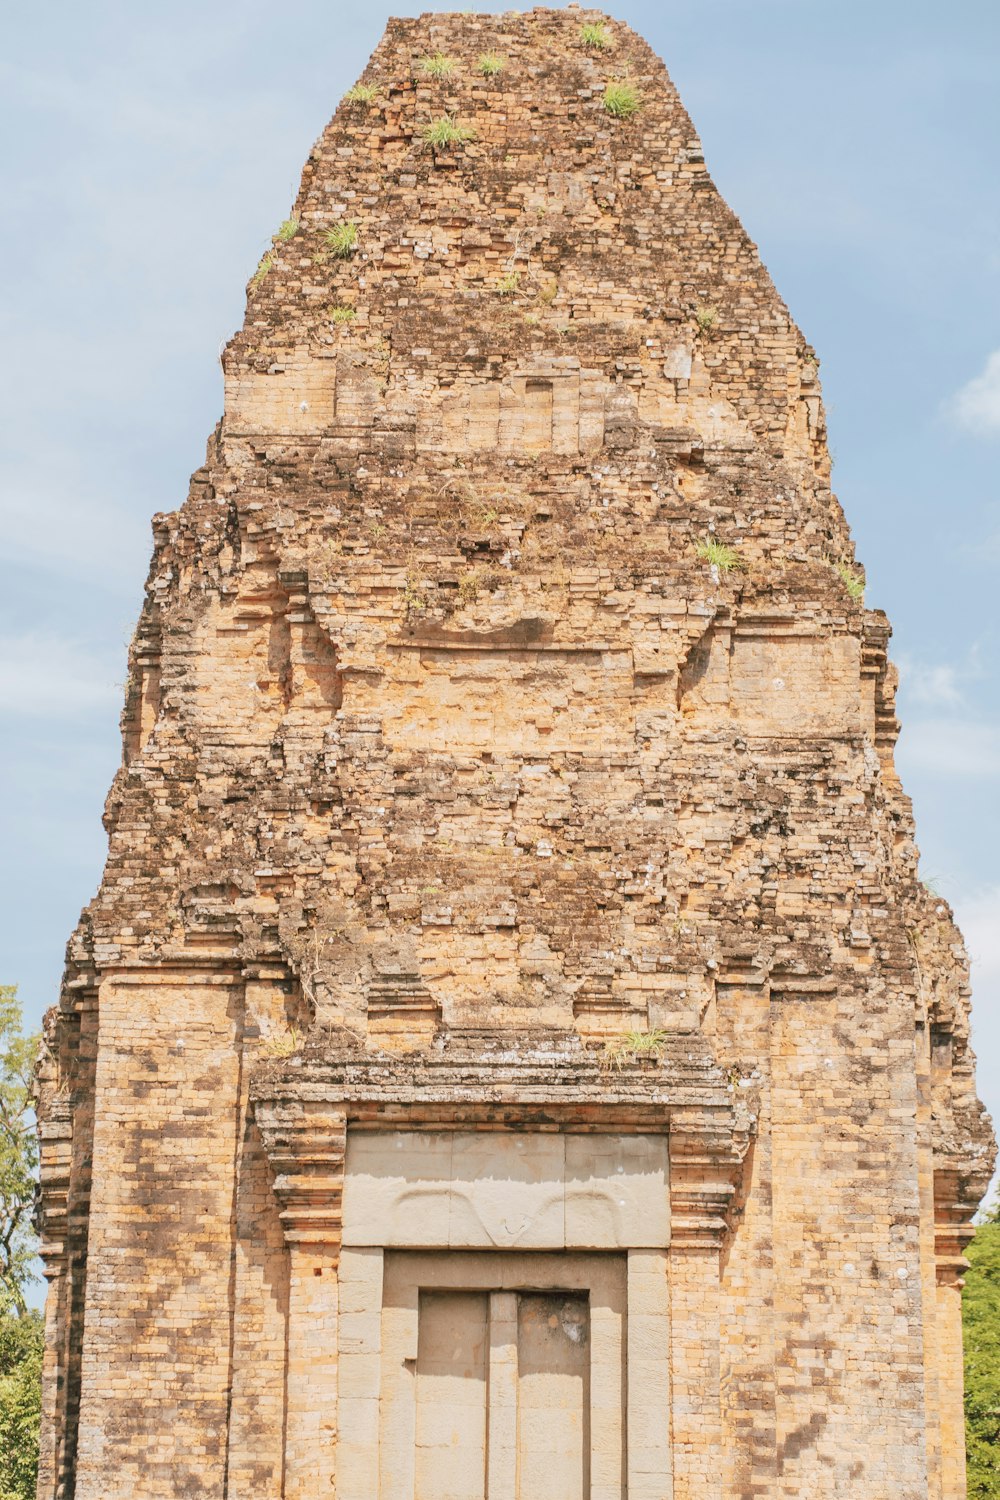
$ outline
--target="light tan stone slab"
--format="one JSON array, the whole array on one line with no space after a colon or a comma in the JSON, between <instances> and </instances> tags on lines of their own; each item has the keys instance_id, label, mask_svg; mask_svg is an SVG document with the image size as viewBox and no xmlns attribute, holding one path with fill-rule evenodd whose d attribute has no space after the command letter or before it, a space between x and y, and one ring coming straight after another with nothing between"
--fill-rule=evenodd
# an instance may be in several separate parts
<instances>
[{"instance_id":1,"label":"light tan stone slab","mask_svg":"<svg viewBox=\"0 0 1000 1500\"><path fill-rule=\"evenodd\" d=\"M555 1250L664 1247L669 1243L668 1154L666 1135L551 1134L540 1132L358 1132L349 1132L344 1200L343 1244L411 1248Z\"/></svg>"}]
</instances>

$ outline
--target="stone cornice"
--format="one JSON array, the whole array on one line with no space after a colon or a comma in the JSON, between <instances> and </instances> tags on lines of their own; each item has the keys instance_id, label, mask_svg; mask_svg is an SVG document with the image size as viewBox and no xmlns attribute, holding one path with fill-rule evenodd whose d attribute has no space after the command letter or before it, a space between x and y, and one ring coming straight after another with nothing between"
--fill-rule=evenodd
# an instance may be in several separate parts
<instances>
[{"instance_id":1,"label":"stone cornice","mask_svg":"<svg viewBox=\"0 0 1000 1500\"><path fill-rule=\"evenodd\" d=\"M661 1061L609 1071L570 1034L440 1037L434 1051L402 1057L365 1051L343 1040L279 1065L263 1066L251 1083L251 1098L270 1163L288 1241L338 1240L347 1124L405 1128L557 1129L600 1133L627 1129L663 1131L670 1135L673 1243L689 1249L717 1251L727 1227L727 1215L755 1122L742 1102L735 1100L700 1034L674 1038Z\"/></svg>"}]
</instances>

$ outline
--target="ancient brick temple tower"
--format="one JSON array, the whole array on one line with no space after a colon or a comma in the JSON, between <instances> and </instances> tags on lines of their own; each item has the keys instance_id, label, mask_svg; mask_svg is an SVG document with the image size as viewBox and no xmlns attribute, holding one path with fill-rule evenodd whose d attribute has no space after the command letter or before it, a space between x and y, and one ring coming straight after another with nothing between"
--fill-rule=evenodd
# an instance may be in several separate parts
<instances>
[{"instance_id":1,"label":"ancient brick temple tower","mask_svg":"<svg viewBox=\"0 0 1000 1500\"><path fill-rule=\"evenodd\" d=\"M246 321L225 352L225 414L180 511L155 518L156 549L131 659L122 766L108 802L108 871L71 944L65 992L50 1020L42 1117L49 1340L40 1497L64 1500L742 1500L749 1496L956 1500L963 1495L959 1293L967 1221L991 1166L992 1134L974 1092L965 955L947 908L918 883L909 804L893 770L894 714L885 617L865 608L847 527L831 489L816 361L707 172L694 131L657 57L622 24L575 9L395 21L308 160L295 210L249 285Z\"/></svg>"}]
</instances>

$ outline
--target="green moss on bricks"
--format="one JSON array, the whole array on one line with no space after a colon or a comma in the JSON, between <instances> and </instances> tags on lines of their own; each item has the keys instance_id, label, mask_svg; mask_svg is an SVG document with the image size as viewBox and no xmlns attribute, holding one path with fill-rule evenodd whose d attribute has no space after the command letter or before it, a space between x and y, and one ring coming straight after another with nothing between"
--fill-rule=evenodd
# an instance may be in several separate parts
<instances>
[{"instance_id":1,"label":"green moss on bricks","mask_svg":"<svg viewBox=\"0 0 1000 1500\"><path fill-rule=\"evenodd\" d=\"M249 283L251 290L256 291L264 281L274 265L275 258L273 251L268 251L262 257Z\"/></svg>"},{"instance_id":2,"label":"green moss on bricks","mask_svg":"<svg viewBox=\"0 0 1000 1500\"><path fill-rule=\"evenodd\" d=\"M718 569L721 574L741 569L743 565L739 552L733 547L707 536L696 545L696 556L701 560L707 562Z\"/></svg>"},{"instance_id":3,"label":"green moss on bricks","mask_svg":"<svg viewBox=\"0 0 1000 1500\"><path fill-rule=\"evenodd\" d=\"M863 576L845 559L838 559L831 564L843 584L848 595L852 600L863 601L865 592L865 582Z\"/></svg>"},{"instance_id":4,"label":"green moss on bricks","mask_svg":"<svg viewBox=\"0 0 1000 1500\"><path fill-rule=\"evenodd\" d=\"M457 65L455 60L439 52L433 55L424 57L419 60L418 67L423 74L437 80L442 80L451 76L455 73Z\"/></svg>"}]
</instances>

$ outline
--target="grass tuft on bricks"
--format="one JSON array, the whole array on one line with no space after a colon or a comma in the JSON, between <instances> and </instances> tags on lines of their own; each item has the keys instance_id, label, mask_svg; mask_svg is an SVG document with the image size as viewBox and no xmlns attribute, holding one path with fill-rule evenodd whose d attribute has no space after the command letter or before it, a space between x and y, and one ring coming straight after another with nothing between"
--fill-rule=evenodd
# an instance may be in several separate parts
<instances>
[{"instance_id":1,"label":"grass tuft on bricks","mask_svg":"<svg viewBox=\"0 0 1000 1500\"><path fill-rule=\"evenodd\" d=\"M460 124L448 115L426 125L422 133L422 140L434 147L441 147L468 142L475 138L475 132L471 127Z\"/></svg>"},{"instance_id":2,"label":"grass tuft on bricks","mask_svg":"<svg viewBox=\"0 0 1000 1500\"><path fill-rule=\"evenodd\" d=\"M606 86L603 98L604 109L613 118L621 120L630 120L642 109L642 97L635 85L626 80L611 81Z\"/></svg>"}]
</instances>

